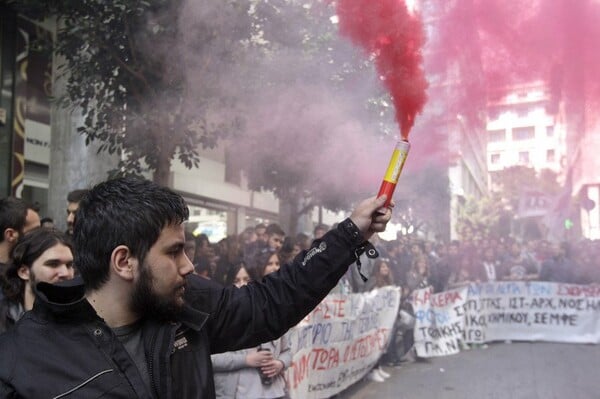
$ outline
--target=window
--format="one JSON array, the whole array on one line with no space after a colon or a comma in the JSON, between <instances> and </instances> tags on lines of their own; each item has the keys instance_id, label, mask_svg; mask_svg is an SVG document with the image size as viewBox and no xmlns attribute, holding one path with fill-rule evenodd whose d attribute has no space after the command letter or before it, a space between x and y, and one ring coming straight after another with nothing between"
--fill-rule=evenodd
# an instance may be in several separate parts
<instances>
[{"instance_id":1,"label":"window","mask_svg":"<svg viewBox=\"0 0 600 399\"><path fill-rule=\"evenodd\" d=\"M525 151L526 152L519 152L519 163L522 164L529 164L529 152Z\"/></svg>"},{"instance_id":2,"label":"window","mask_svg":"<svg viewBox=\"0 0 600 399\"><path fill-rule=\"evenodd\" d=\"M501 157L500 153L494 153L492 154L491 155L491 159L490 157L491 164L498 164L500 161Z\"/></svg>"},{"instance_id":3,"label":"window","mask_svg":"<svg viewBox=\"0 0 600 399\"><path fill-rule=\"evenodd\" d=\"M553 149L548 149L546 153L546 161L549 163L554 163L555 161L555 150Z\"/></svg>"},{"instance_id":4,"label":"window","mask_svg":"<svg viewBox=\"0 0 600 399\"><path fill-rule=\"evenodd\" d=\"M546 126L546 136L549 137L554 137L554 126Z\"/></svg>"},{"instance_id":5,"label":"window","mask_svg":"<svg viewBox=\"0 0 600 399\"><path fill-rule=\"evenodd\" d=\"M505 141L506 135L506 134L505 130L490 130L489 133L489 142L500 142Z\"/></svg>"},{"instance_id":6,"label":"window","mask_svg":"<svg viewBox=\"0 0 600 399\"><path fill-rule=\"evenodd\" d=\"M527 140L534 139L535 137L535 130L533 126L528 126L530 127L525 127L513 128L512 133L512 137L514 141Z\"/></svg>"},{"instance_id":7,"label":"window","mask_svg":"<svg viewBox=\"0 0 600 399\"><path fill-rule=\"evenodd\" d=\"M517 107L516 108L516 112L518 117L523 118L527 117L531 111L531 107L528 105L522 105Z\"/></svg>"},{"instance_id":8,"label":"window","mask_svg":"<svg viewBox=\"0 0 600 399\"><path fill-rule=\"evenodd\" d=\"M502 111L500 107L490 107L488 110L488 119L491 120L495 120L499 118Z\"/></svg>"}]
</instances>

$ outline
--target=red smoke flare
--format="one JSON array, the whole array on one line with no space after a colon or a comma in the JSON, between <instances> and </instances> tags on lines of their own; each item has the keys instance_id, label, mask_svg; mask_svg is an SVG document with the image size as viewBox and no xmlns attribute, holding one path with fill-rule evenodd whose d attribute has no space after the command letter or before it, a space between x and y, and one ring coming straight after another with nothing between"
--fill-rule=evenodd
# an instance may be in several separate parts
<instances>
[{"instance_id":1,"label":"red smoke flare","mask_svg":"<svg viewBox=\"0 0 600 399\"><path fill-rule=\"evenodd\" d=\"M415 117L422 109L426 100L425 92L427 84L422 67L422 58L421 49L424 43L424 35L421 20L409 14L404 0L338 0L337 5L337 12L339 19L340 31L375 57L376 66L386 87L392 96L396 111L396 119L400 126L402 138L407 139Z\"/></svg>"}]
</instances>

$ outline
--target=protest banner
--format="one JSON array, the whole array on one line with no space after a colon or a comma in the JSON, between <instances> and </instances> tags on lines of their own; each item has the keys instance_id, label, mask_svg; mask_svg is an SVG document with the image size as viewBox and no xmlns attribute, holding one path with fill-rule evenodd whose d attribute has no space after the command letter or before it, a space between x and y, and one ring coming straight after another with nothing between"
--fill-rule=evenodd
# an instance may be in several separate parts
<instances>
[{"instance_id":1,"label":"protest banner","mask_svg":"<svg viewBox=\"0 0 600 399\"><path fill-rule=\"evenodd\" d=\"M416 319L414 334L417 355L424 357L441 356L456 353L460 350L459 340L463 340L467 343L479 343L508 340L562 342L569 343L600 343L600 285L579 285L545 282L506 281L475 284L470 284L462 288L432 295L431 288L415 291L411 297Z\"/></svg>"},{"instance_id":2,"label":"protest banner","mask_svg":"<svg viewBox=\"0 0 600 399\"><path fill-rule=\"evenodd\" d=\"M576 285L546 282L496 282L469 285L467 300L465 304L465 337L467 342L484 342L504 340L547 341L573 343L600 343L600 286Z\"/></svg>"},{"instance_id":3,"label":"protest banner","mask_svg":"<svg viewBox=\"0 0 600 399\"><path fill-rule=\"evenodd\" d=\"M460 352L460 341L464 341L464 328L465 324L463 307L467 296L467 287L434 294L432 287L428 288L414 291L410 299L413 306L415 321L414 331L415 341L415 347L418 356L425 357L443 356Z\"/></svg>"},{"instance_id":4,"label":"protest banner","mask_svg":"<svg viewBox=\"0 0 600 399\"><path fill-rule=\"evenodd\" d=\"M300 323L288 332L292 347L293 361L286 373L291 398L328 398L340 392L365 376L376 363L389 344L392 330L397 314L400 302L400 287L385 287L365 293L345 295L333 294L327 297Z\"/></svg>"}]
</instances>

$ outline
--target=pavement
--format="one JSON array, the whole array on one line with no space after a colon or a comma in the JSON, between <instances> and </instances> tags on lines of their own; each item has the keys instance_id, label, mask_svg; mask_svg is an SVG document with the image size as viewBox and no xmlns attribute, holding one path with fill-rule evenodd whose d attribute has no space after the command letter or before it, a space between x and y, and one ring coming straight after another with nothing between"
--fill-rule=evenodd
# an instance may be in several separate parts
<instances>
[{"instance_id":1,"label":"pavement","mask_svg":"<svg viewBox=\"0 0 600 399\"><path fill-rule=\"evenodd\" d=\"M392 376L382 383L361 380L337 396L336 399L380 399L384 398L405 399L528 399L600 399L600 345L570 344L535 342L514 342L512 343L492 343L485 349L472 349L450 356L431 358L424 362L415 362L404 364L399 368L383 367Z\"/></svg>"}]
</instances>

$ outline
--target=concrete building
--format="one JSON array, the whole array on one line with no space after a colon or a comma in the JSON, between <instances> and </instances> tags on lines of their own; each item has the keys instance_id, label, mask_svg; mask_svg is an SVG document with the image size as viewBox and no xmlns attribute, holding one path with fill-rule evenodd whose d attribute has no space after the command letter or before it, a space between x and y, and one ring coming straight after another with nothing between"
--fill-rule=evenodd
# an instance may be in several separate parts
<instances>
[{"instance_id":1,"label":"concrete building","mask_svg":"<svg viewBox=\"0 0 600 399\"><path fill-rule=\"evenodd\" d=\"M493 99L488 102L487 135L487 167L490 173L495 172L514 165L521 165L534 168L538 172L544 169L549 169L557 173L562 172L566 165L566 132L564 123L554 115L551 115L545 110L550 99L544 82L535 82L498 90L489 97Z\"/></svg>"}]
</instances>

